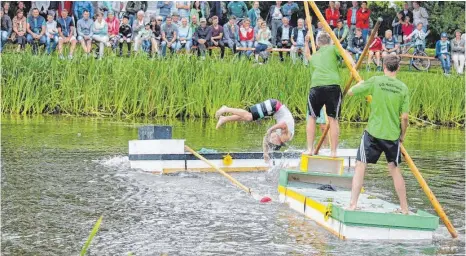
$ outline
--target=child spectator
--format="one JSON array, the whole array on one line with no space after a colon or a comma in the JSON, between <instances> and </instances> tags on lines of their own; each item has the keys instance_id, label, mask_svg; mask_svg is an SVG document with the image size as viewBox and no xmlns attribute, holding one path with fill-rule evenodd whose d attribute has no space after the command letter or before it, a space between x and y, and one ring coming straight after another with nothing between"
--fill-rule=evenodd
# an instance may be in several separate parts
<instances>
[{"instance_id":1,"label":"child spectator","mask_svg":"<svg viewBox=\"0 0 466 256\"><path fill-rule=\"evenodd\" d=\"M369 49L369 61L371 61L373 56L375 55L376 59L377 71L382 71L381 60L382 44L382 40L379 36L378 38L378 30L375 35L374 41L370 44Z\"/></svg>"},{"instance_id":2,"label":"child spectator","mask_svg":"<svg viewBox=\"0 0 466 256\"><path fill-rule=\"evenodd\" d=\"M146 23L144 28L139 31L137 36L139 41L141 42L142 50L147 53L149 53L150 49L151 43L152 32L150 28L151 24L150 23Z\"/></svg>"},{"instance_id":3,"label":"child spectator","mask_svg":"<svg viewBox=\"0 0 466 256\"><path fill-rule=\"evenodd\" d=\"M113 11L108 11L107 17L105 21L106 21L108 27L108 31L109 41L112 47L112 50L114 50L118 47L119 37L119 31L120 23L118 19L115 15Z\"/></svg>"},{"instance_id":4,"label":"child spectator","mask_svg":"<svg viewBox=\"0 0 466 256\"><path fill-rule=\"evenodd\" d=\"M399 45L396 39L393 35L391 30L387 30L386 32L385 30L385 36L382 41L382 47L383 51L382 53L382 57L384 57L390 54L395 55L397 54L397 50L399 49Z\"/></svg>"},{"instance_id":5,"label":"child spectator","mask_svg":"<svg viewBox=\"0 0 466 256\"><path fill-rule=\"evenodd\" d=\"M423 23L418 23L417 28L417 29L412 32L406 39L410 39L413 38L415 46L420 49L423 50L424 50L425 46L425 40L428 35L430 32L430 30L426 32L424 32L423 25Z\"/></svg>"},{"instance_id":6,"label":"child spectator","mask_svg":"<svg viewBox=\"0 0 466 256\"><path fill-rule=\"evenodd\" d=\"M407 39L409 35L413 32L414 28L414 25L411 23L410 16L406 16L402 25L402 28L401 28L403 36L403 43L405 44L411 41L409 40L411 39Z\"/></svg>"},{"instance_id":7,"label":"child spectator","mask_svg":"<svg viewBox=\"0 0 466 256\"><path fill-rule=\"evenodd\" d=\"M356 28L355 32L356 34L354 38L353 36L352 43L352 47L348 47L348 51L354 54L355 54L355 60L358 61L361 54L362 54L364 47L366 43L366 39L362 36L362 29L358 28Z\"/></svg>"},{"instance_id":8,"label":"child spectator","mask_svg":"<svg viewBox=\"0 0 466 256\"><path fill-rule=\"evenodd\" d=\"M441 40L438 40L436 44L436 57L440 60L444 74L444 75L449 76L450 74L451 63L450 58L451 58L450 54L451 50L450 42L448 41L448 37L446 33L444 32L442 33L441 34Z\"/></svg>"},{"instance_id":9,"label":"child spectator","mask_svg":"<svg viewBox=\"0 0 466 256\"><path fill-rule=\"evenodd\" d=\"M58 36L58 32L57 23L54 19L55 14L53 11L49 11L47 15L46 30L47 42L46 46L47 50L47 54L51 54L54 49L55 51L56 45L57 47L59 37Z\"/></svg>"},{"instance_id":10,"label":"child spectator","mask_svg":"<svg viewBox=\"0 0 466 256\"><path fill-rule=\"evenodd\" d=\"M125 15L123 18L122 23L120 26L119 31L119 45L120 53L119 51L120 58L123 54L123 43L126 42L127 46L127 54L129 58L131 55L131 46L132 30L131 26L129 24L129 16Z\"/></svg>"}]
</instances>

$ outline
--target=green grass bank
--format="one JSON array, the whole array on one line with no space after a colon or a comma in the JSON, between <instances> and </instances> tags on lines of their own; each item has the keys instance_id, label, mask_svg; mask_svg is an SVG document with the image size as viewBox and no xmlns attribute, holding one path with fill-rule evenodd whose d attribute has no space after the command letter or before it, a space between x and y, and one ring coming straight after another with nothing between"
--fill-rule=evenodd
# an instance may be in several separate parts
<instances>
[{"instance_id":1,"label":"green grass bank","mask_svg":"<svg viewBox=\"0 0 466 256\"><path fill-rule=\"evenodd\" d=\"M29 54L4 54L1 59L2 87L2 113L7 114L23 115L46 114L58 114L133 117L139 116L179 118L212 117L218 107L224 104L234 107L244 107L271 98L276 98L287 104L297 118L305 118L307 97L310 83L310 70L301 64L293 65L289 62L281 63L274 60L265 65L256 65L249 61L239 61L229 57L223 61L211 59L202 61L184 56L163 60L149 60L145 57L129 58L107 57L102 60L87 59L77 56L71 61L63 61L54 56L33 56ZM407 71L404 67L397 77L409 86L411 101L411 116L441 125L458 126L464 125L465 113L465 78L454 75L445 78L437 68L429 72ZM369 108L363 97L346 98L343 104L341 117L343 121L361 122L368 120ZM362 71L361 75L366 79L383 73ZM342 86L349 77L348 69L342 69Z\"/></svg>"}]
</instances>

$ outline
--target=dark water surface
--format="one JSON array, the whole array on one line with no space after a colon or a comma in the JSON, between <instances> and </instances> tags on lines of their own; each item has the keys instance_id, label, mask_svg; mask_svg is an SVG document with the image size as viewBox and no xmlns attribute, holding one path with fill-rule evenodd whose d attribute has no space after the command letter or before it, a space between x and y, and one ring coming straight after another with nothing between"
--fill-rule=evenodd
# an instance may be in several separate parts
<instances>
[{"instance_id":1,"label":"dark water surface","mask_svg":"<svg viewBox=\"0 0 466 256\"><path fill-rule=\"evenodd\" d=\"M260 150L261 137L270 123L228 125L216 132L214 120L191 120L183 122L172 120L148 120L120 121L108 119L64 117L43 117L25 118L4 116L2 120L1 177L2 194L1 209L2 255L77 255L99 216L103 215L103 223L90 248L89 255L214 255L464 255L465 208L464 131L459 129L410 128L405 146L460 234L460 239L452 240L443 224L437 231L433 243L404 243L340 241L311 221L277 202L277 172L233 174L240 181L264 194L269 194L275 200L272 204L260 205L217 174L183 174L160 176L129 169L127 154L128 140L137 139L137 127L145 123L173 125L174 138L187 138L187 144L196 149L203 147L229 151ZM366 178L366 190L376 193L383 199L397 203L397 198L383 161L370 168ZM406 180L410 207L433 211L428 200L407 167L403 164ZM341 148L357 148L363 126L341 124ZM297 124L297 135L291 147L304 149L305 141L304 124Z\"/></svg>"}]
</instances>

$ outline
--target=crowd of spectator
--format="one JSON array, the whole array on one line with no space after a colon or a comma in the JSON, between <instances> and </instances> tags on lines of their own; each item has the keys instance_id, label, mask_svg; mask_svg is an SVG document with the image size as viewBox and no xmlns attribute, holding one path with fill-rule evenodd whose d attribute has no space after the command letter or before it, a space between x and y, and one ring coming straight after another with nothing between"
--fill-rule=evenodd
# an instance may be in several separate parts
<instances>
[{"instance_id":1,"label":"crowd of spectator","mask_svg":"<svg viewBox=\"0 0 466 256\"><path fill-rule=\"evenodd\" d=\"M3 2L1 12L1 52L7 42L11 42L19 53L29 44L33 53L37 55L39 47L43 46L45 54L51 54L57 50L59 58L64 59L64 46L69 44L68 58L72 60L76 45L80 44L86 57L93 54L100 59L104 57L105 48L110 47L118 56L146 53L153 58L157 57L162 58L167 55L167 49L173 54L183 51L196 54L204 59L207 52L211 53L213 48L219 48L221 59L225 54L225 48L229 48L235 54L249 57L253 55L258 62L260 56L267 61L267 49L274 47L288 49L293 63L297 61L304 47L304 41L309 30L302 17L296 17L301 7L291 0L284 3L277 1L263 12L260 7L260 2L252 2L250 10L244 1L80 1L39 1L19 2ZM381 57L391 54L398 54L403 46L410 44L424 50L426 37L429 33L429 15L426 9L417 2L412 2L412 9L407 2L393 20L392 29L379 33L384 36L368 43L368 37L374 24L371 15L371 10L366 1L352 1L349 8L342 10L340 2L330 1L324 13L327 22L344 48L358 60L366 44L370 43L369 57L375 56L377 68L381 70ZM454 37L450 42L446 33L441 33L441 38L436 44L436 56L441 62L445 73L449 74L452 61L458 74L463 74L465 58L465 35L456 30ZM318 22L311 26L315 40L323 30L322 24ZM284 61L284 53L279 51L280 61ZM266 17L262 17L262 13L267 13ZM126 54L123 53L126 43Z\"/></svg>"}]
</instances>

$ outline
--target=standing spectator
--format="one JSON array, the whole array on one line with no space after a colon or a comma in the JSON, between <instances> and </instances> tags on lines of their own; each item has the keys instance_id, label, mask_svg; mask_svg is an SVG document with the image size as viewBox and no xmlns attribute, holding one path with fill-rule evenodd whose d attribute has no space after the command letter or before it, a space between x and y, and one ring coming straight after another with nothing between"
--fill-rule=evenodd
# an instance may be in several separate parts
<instances>
[{"instance_id":1,"label":"standing spectator","mask_svg":"<svg viewBox=\"0 0 466 256\"><path fill-rule=\"evenodd\" d=\"M378 31L376 31L375 37L372 43L370 44L369 48L369 52L368 65L372 59L375 54L376 58L377 71L382 71L381 63L381 59L382 43L383 43L380 37L378 37Z\"/></svg>"},{"instance_id":2,"label":"standing spectator","mask_svg":"<svg viewBox=\"0 0 466 256\"><path fill-rule=\"evenodd\" d=\"M185 48L187 54L191 52L193 31L191 27L190 27L188 23L188 19L184 16L181 20L181 26L179 26L178 31L178 39L176 49L179 50L182 48Z\"/></svg>"},{"instance_id":3,"label":"standing spectator","mask_svg":"<svg viewBox=\"0 0 466 256\"><path fill-rule=\"evenodd\" d=\"M272 5L269 10L269 12L267 18L267 24L271 24L272 41L272 45L276 47L276 36L278 28L282 25L282 21L281 21L284 15L283 14L281 8L281 1L276 1L276 5Z\"/></svg>"},{"instance_id":4,"label":"standing spectator","mask_svg":"<svg viewBox=\"0 0 466 256\"><path fill-rule=\"evenodd\" d=\"M37 54L38 43L40 45L44 45L45 47L47 39L45 35L46 29L45 19L41 16L39 15L39 11L37 8L33 8L35 9L32 9L32 15L28 18L27 31L28 32L27 39L28 43L32 45L33 50L33 54Z\"/></svg>"},{"instance_id":5,"label":"standing spectator","mask_svg":"<svg viewBox=\"0 0 466 256\"><path fill-rule=\"evenodd\" d=\"M172 15L171 14L172 20L172 24L177 25L175 26L180 26L181 24L180 17L177 11L174 11Z\"/></svg>"},{"instance_id":6,"label":"standing spectator","mask_svg":"<svg viewBox=\"0 0 466 256\"><path fill-rule=\"evenodd\" d=\"M5 14L5 13L2 7L0 12L1 22L1 35L0 52L4 51L3 50L3 48L11 34L13 27L12 22L9 16Z\"/></svg>"},{"instance_id":7,"label":"standing spectator","mask_svg":"<svg viewBox=\"0 0 466 256\"><path fill-rule=\"evenodd\" d=\"M396 55L399 48L399 44L397 40L393 35L391 30L386 30L385 32L385 36L382 41L382 50L383 48L382 57L383 58L388 55Z\"/></svg>"},{"instance_id":8,"label":"standing spectator","mask_svg":"<svg viewBox=\"0 0 466 256\"><path fill-rule=\"evenodd\" d=\"M349 46L352 47L352 38L354 37L355 33L356 26L357 22L357 15L359 8L359 3L356 1L352 1L352 8L348 9L347 16L347 26L349 27L348 42Z\"/></svg>"},{"instance_id":9,"label":"standing spectator","mask_svg":"<svg viewBox=\"0 0 466 256\"><path fill-rule=\"evenodd\" d=\"M156 19L156 16L159 15L159 10L157 6L158 5L158 1L147 1L147 8L145 12L145 21L151 21L154 19Z\"/></svg>"},{"instance_id":10,"label":"standing spectator","mask_svg":"<svg viewBox=\"0 0 466 256\"><path fill-rule=\"evenodd\" d=\"M114 12L109 10L106 20L105 20L107 24L108 30L109 41L113 50L114 50L118 47L119 39L119 32L120 24L119 20L115 16Z\"/></svg>"},{"instance_id":11,"label":"standing spectator","mask_svg":"<svg viewBox=\"0 0 466 256\"><path fill-rule=\"evenodd\" d=\"M59 15L58 11L59 7L59 2L57 1L50 1L50 3L48 9L47 14L51 11L53 11L53 13L55 16L53 17L54 19L58 17Z\"/></svg>"},{"instance_id":12,"label":"standing spectator","mask_svg":"<svg viewBox=\"0 0 466 256\"><path fill-rule=\"evenodd\" d=\"M425 8L420 6L419 3L420 2L414 1L413 4L414 9L413 10L413 23L416 27L419 23L422 23L424 32L426 32L428 27L428 20L429 16Z\"/></svg>"},{"instance_id":13,"label":"standing spectator","mask_svg":"<svg viewBox=\"0 0 466 256\"><path fill-rule=\"evenodd\" d=\"M103 58L105 46L110 46L108 32L108 26L106 22L103 18L103 12L99 11L97 14L97 17L94 23L92 28L93 34L92 38L95 42L99 44L99 54L98 59L102 59Z\"/></svg>"},{"instance_id":14,"label":"standing spectator","mask_svg":"<svg viewBox=\"0 0 466 256\"><path fill-rule=\"evenodd\" d=\"M339 1L335 1L335 8L338 12L339 14L339 18L337 19L342 19L342 15L343 17L341 9L341 5Z\"/></svg>"},{"instance_id":15,"label":"standing spectator","mask_svg":"<svg viewBox=\"0 0 466 256\"><path fill-rule=\"evenodd\" d=\"M192 1L191 11L190 14L192 20L192 16L195 15L196 17L196 21L198 21L200 17L201 18L208 18L210 13L209 2L205 1Z\"/></svg>"},{"instance_id":16,"label":"standing spectator","mask_svg":"<svg viewBox=\"0 0 466 256\"><path fill-rule=\"evenodd\" d=\"M161 16L157 16L157 17L152 19L150 28L152 32L151 45L152 58L155 54L156 53L160 56L159 47L161 43L162 35L161 27L163 19Z\"/></svg>"},{"instance_id":17,"label":"standing spectator","mask_svg":"<svg viewBox=\"0 0 466 256\"><path fill-rule=\"evenodd\" d=\"M89 1L75 1L73 4L73 11L74 17L76 20L80 20L83 18L83 14L86 9L89 13L89 17L94 17L94 9L92 3Z\"/></svg>"},{"instance_id":18,"label":"standing spectator","mask_svg":"<svg viewBox=\"0 0 466 256\"><path fill-rule=\"evenodd\" d=\"M54 51L58 43L58 32L57 23L54 19L55 15L54 11L49 11L47 15L46 29L47 43L46 42L47 54L49 55Z\"/></svg>"},{"instance_id":19,"label":"standing spectator","mask_svg":"<svg viewBox=\"0 0 466 256\"><path fill-rule=\"evenodd\" d=\"M403 16L403 20L405 20L405 18L407 15L410 19L410 21L413 21L413 12L409 10L409 6L407 2L404 2L403 6L403 10L401 12Z\"/></svg>"},{"instance_id":20,"label":"standing spectator","mask_svg":"<svg viewBox=\"0 0 466 256\"><path fill-rule=\"evenodd\" d=\"M239 36L240 42L242 47L248 48L252 48L254 45L254 29L249 25L251 24L249 19L244 19L243 23L239 29ZM252 53L252 51L248 50L247 49L246 54L249 57Z\"/></svg>"},{"instance_id":21,"label":"standing spectator","mask_svg":"<svg viewBox=\"0 0 466 256\"><path fill-rule=\"evenodd\" d=\"M191 5L190 1L177 1L176 3L176 7L181 18L189 18L190 14L190 5Z\"/></svg>"},{"instance_id":22,"label":"standing spectator","mask_svg":"<svg viewBox=\"0 0 466 256\"><path fill-rule=\"evenodd\" d=\"M120 12L121 14L122 8L123 6L122 1L111 1L111 5L114 17L118 19L119 20L121 19Z\"/></svg>"},{"instance_id":23,"label":"standing spectator","mask_svg":"<svg viewBox=\"0 0 466 256\"><path fill-rule=\"evenodd\" d=\"M406 16L402 25L402 29L403 39L403 43L407 44L410 40L406 38L413 32L414 28L414 25L412 24L409 16Z\"/></svg>"},{"instance_id":24,"label":"standing spectator","mask_svg":"<svg viewBox=\"0 0 466 256\"><path fill-rule=\"evenodd\" d=\"M162 30L162 44L161 42L162 50L162 56L165 57L166 55L166 50L167 48L171 49L172 53L175 51L176 47L176 42L178 34L178 27L174 24L172 22L172 18L171 16L167 16L165 20L165 24L163 24L161 28Z\"/></svg>"},{"instance_id":25,"label":"standing spectator","mask_svg":"<svg viewBox=\"0 0 466 256\"><path fill-rule=\"evenodd\" d=\"M348 47L348 51L354 54L355 54L355 60L358 61L360 56L362 53L366 43L366 39L362 36L362 30L359 28L357 28L355 32L356 32L356 34L354 38L353 36L352 43L352 47Z\"/></svg>"},{"instance_id":26,"label":"standing spectator","mask_svg":"<svg viewBox=\"0 0 466 256\"><path fill-rule=\"evenodd\" d=\"M173 2L169 1L158 1L157 3L157 7L159 10L159 14L163 19L163 21L165 21L167 17L171 15L171 10L173 6Z\"/></svg>"},{"instance_id":27,"label":"standing spectator","mask_svg":"<svg viewBox=\"0 0 466 256\"><path fill-rule=\"evenodd\" d=\"M139 30L138 34L136 37L141 44L142 51L146 53L149 53L151 49L151 42L152 32L150 28L150 23L146 23L143 29Z\"/></svg>"},{"instance_id":28,"label":"standing spectator","mask_svg":"<svg viewBox=\"0 0 466 256\"><path fill-rule=\"evenodd\" d=\"M17 51L18 53L21 49L24 50L26 42L27 42L26 38L27 20L22 9L18 9L16 15L13 19L12 26L13 24L13 30L14 32L12 36L12 41L17 43L18 44Z\"/></svg>"},{"instance_id":29,"label":"standing spectator","mask_svg":"<svg viewBox=\"0 0 466 256\"><path fill-rule=\"evenodd\" d=\"M144 13L147 9L147 2L145 1L128 1L125 8L126 10L126 12L129 17L129 24L133 24L138 12L142 10ZM137 33L133 31L134 32L133 36L135 36L138 34ZM171 3L170 1L170 7L171 5L172 1ZM161 3L161 1L157 2L160 3Z\"/></svg>"},{"instance_id":30,"label":"standing spectator","mask_svg":"<svg viewBox=\"0 0 466 256\"><path fill-rule=\"evenodd\" d=\"M221 52L221 59L225 58L224 57L225 45L224 47L223 37L224 31L222 26L218 24L219 20L218 21L218 17L214 16L212 19L211 31L211 35L210 39L209 46L215 46L220 48ZM210 51L210 56L211 54L211 49Z\"/></svg>"},{"instance_id":31,"label":"standing spectator","mask_svg":"<svg viewBox=\"0 0 466 256\"><path fill-rule=\"evenodd\" d=\"M251 21L251 26L255 27L258 18L261 18L261 12L259 8L259 1L254 1L253 4L253 8L251 8L248 12L248 17Z\"/></svg>"},{"instance_id":32,"label":"standing spectator","mask_svg":"<svg viewBox=\"0 0 466 256\"><path fill-rule=\"evenodd\" d=\"M296 24L297 20L294 20L299 9L298 5L295 2L291 1L287 1L287 3L282 6L282 12L285 18L286 17L287 17L290 24L290 26L296 26Z\"/></svg>"},{"instance_id":33,"label":"standing spectator","mask_svg":"<svg viewBox=\"0 0 466 256\"><path fill-rule=\"evenodd\" d=\"M294 28L291 37L292 46L291 49L291 57L293 61L293 65L294 64L296 63L298 50L301 50L304 56L305 46L305 39L307 34L307 30L304 27L304 20L299 18L297 27ZM308 62L307 58L303 58L303 61L306 66Z\"/></svg>"},{"instance_id":34,"label":"standing spectator","mask_svg":"<svg viewBox=\"0 0 466 256\"><path fill-rule=\"evenodd\" d=\"M393 31L393 35L400 44L402 41L402 24L404 23L403 20L403 16L401 12L398 12L392 23Z\"/></svg>"},{"instance_id":35,"label":"standing spectator","mask_svg":"<svg viewBox=\"0 0 466 256\"><path fill-rule=\"evenodd\" d=\"M39 10L39 15L46 19L47 15L47 11L48 11L50 5L50 1L31 1L31 9L32 11L35 7L36 8Z\"/></svg>"},{"instance_id":36,"label":"standing spectator","mask_svg":"<svg viewBox=\"0 0 466 256\"><path fill-rule=\"evenodd\" d=\"M126 42L127 44L127 56L130 57L131 53L131 46L132 30L131 26L129 24L129 17L130 16L127 15L123 16L122 22L119 29L119 47L120 53L119 51L120 58L123 54L123 43Z\"/></svg>"},{"instance_id":37,"label":"standing spectator","mask_svg":"<svg viewBox=\"0 0 466 256\"><path fill-rule=\"evenodd\" d=\"M291 41L293 28L289 24L289 20L287 17L283 17L282 21L283 25L278 28L277 33L277 38L276 40L278 49L279 48L290 49L292 45ZM284 61L283 54L283 52L279 51L280 61Z\"/></svg>"},{"instance_id":38,"label":"standing spectator","mask_svg":"<svg viewBox=\"0 0 466 256\"><path fill-rule=\"evenodd\" d=\"M256 62L259 62L259 54L261 54L266 53L267 47L268 49L271 45L270 41L271 37L271 32L268 28L267 23L263 21L260 25L261 28L256 36L257 45L254 52L255 54L255 58ZM267 58L263 57L264 58L264 62L266 62Z\"/></svg>"},{"instance_id":39,"label":"standing spectator","mask_svg":"<svg viewBox=\"0 0 466 256\"><path fill-rule=\"evenodd\" d=\"M436 57L440 60L444 74L444 75L448 76L450 75L451 61L450 62L451 55L450 57L451 47L449 40L448 42L448 37L446 33L442 31L441 36L441 40L436 41Z\"/></svg>"},{"instance_id":40,"label":"standing spectator","mask_svg":"<svg viewBox=\"0 0 466 256\"><path fill-rule=\"evenodd\" d=\"M3 5L1 9L2 9L2 17L5 16L6 16L10 17L10 21L11 20L10 13L11 12L10 3L7 1L5 1L4 3L3 1Z\"/></svg>"},{"instance_id":41,"label":"standing spectator","mask_svg":"<svg viewBox=\"0 0 466 256\"><path fill-rule=\"evenodd\" d=\"M190 26L192 29L194 35L195 32L199 26L198 21L198 17L196 15L192 15L194 16L191 16L191 22Z\"/></svg>"},{"instance_id":42,"label":"standing spectator","mask_svg":"<svg viewBox=\"0 0 466 256\"><path fill-rule=\"evenodd\" d=\"M240 45L239 40L239 28L237 24L236 23L236 17L232 14L229 19L229 22L225 24L223 28L224 32L224 43L232 50L235 55L236 52L236 48Z\"/></svg>"},{"instance_id":43,"label":"standing spectator","mask_svg":"<svg viewBox=\"0 0 466 256\"><path fill-rule=\"evenodd\" d=\"M210 7L211 5L209 17L208 19L210 20L213 16L217 16L221 22L219 23L222 24L223 20L223 10L222 6L223 2L219 1L212 1Z\"/></svg>"},{"instance_id":44,"label":"standing spectator","mask_svg":"<svg viewBox=\"0 0 466 256\"><path fill-rule=\"evenodd\" d=\"M93 20L89 18L90 13L88 10L84 10L82 14L82 18L78 21L77 26L78 37L78 41L81 42L81 45L87 57L89 57L90 53L92 49L93 24Z\"/></svg>"},{"instance_id":45,"label":"standing spectator","mask_svg":"<svg viewBox=\"0 0 466 256\"><path fill-rule=\"evenodd\" d=\"M15 9L14 10L14 15L17 15L18 14L18 10L22 10L23 12L23 17L26 17L29 12L29 7L28 9L24 1L18 1ZM67 1L65 2L69 2L71 1Z\"/></svg>"},{"instance_id":46,"label":"standing spectator","mask_svg":"<svg viewBox=\"0 0 466 256\"><path fill-rule=\"evenodd\" d=\"M339 41L344 49L346 49L348 45L347 42L348 31L349 29L345 26L344 25L342 20L338 20L337 22L337 26L336 27L333 31Z\"/></svg>"},{"instance_id":47,"label":"standing spectator","mask_svg":"<svg viewBox=\"0 0 466 256\"><path fill-rule=\"evenodd\" d=\"M203 56L201 57L204 61L205 57L205 54L208 47L208 42L210 41L212 33L211 31L211 27L207 27L207 21L205 18L201 18L200 21L200 26L195 33L193 37L193 40L194 46L197 46L198 56ZM211 18L213 19L217 16L215 16Z\"/></svg>"},{"instance_id":48,"label":"standing spectator","mask_svg":"<svg viewBox=\"0 0 466 256\"><path fill-rule=\"evenodd\" d=\"M430 30L425 33L423 27L423 23L418 23L417 26L416 30L414 30L411 34L406 37L407 40L410 40L412 37L414 41L414 45L418 48L423 49L421 50L425 49L425 40L428 35L430 32Z\"/></svg>"},{"instance_id":49,"label":"standing spectator","mask_svg":"<svg viewBox=\"0 0 466 256\"><path fill-rule=\"evenodd\" d=\"M464 39L461 38L461 31L456 29L455 33L455 37L451 42L452 59L458 75L463 75L464 68L465 64L465 47L466 43Z\"/></svg>"},{"instance_id":50,"label":"standing spectator","mask_svg":"<svg viewBox=\"0 0 466 256\"><path fill-rule=\"evenodd\" d=\"M246 4L243 2L245 1L230 1L232 2L228 3L227 10L228 8L228 16L234 15L235 16L236 16L238 22L241 22L243 19L248 17L248 10Z\"/></svg>"},{"instance_id":51,"label":"standing spectator","mask_svg":"<svg viewBox=\"0 0 466 256\"><path fill-rule=\"evenodd\" d=\"M135 20L134 21L132 25L132 30L134 42L134 51L137 52L142 42L138 39L137 35L138 35L140 30L144 29L145 25L144 18L144 11L140 10L137 13L137 19Z\"/></svg>"},{"instance_id":52,"label":"standing spectator","mask_svg":"<svg viewBox=\"0 0 466 256\"><path fill-rule=\"evenodd\" d=\"M76 30L75 32L75 27L73 19L68 15L68 10L66 9L62 9L61 16L57 21L59 38L58 45L58 49L60 58L64 60L63 51L63 45L67 43L71 44L69 55L69 59L73 59L73 53L75 49L77 41L75 36Z\"/></svg>"},{"instance_id":53,"label":"standing spectator","mask_svg":"<svg viewBox=\"0 0 466 256\"><path fill-rule=\"evenodd\" d=\"M335 7L335 3L334 1L330 1L329 3L329 7L327 8L325 12L326 20L332 29L334 29L335 28L340 15L339 10L338 11Z\"/></svg>"},{"instance_id":54,"label":"standing spectator","mask_svg":"<svg viewBox=\"0 0 466 256\"><path fill-rule=\"evenodd\" d=\"M357 15L357 22L356 27L361 29L362 31L362 36L366 41L370 29L369 24L370 26L370 21L369 23L371 11L367 8L367 1L362 1L361 8L358 10Z\"/></svg>"}]
</instances>

